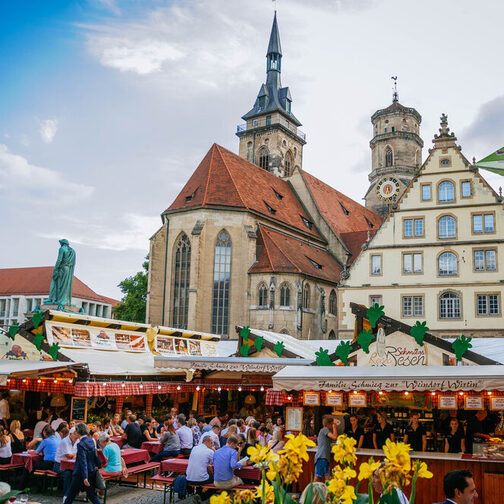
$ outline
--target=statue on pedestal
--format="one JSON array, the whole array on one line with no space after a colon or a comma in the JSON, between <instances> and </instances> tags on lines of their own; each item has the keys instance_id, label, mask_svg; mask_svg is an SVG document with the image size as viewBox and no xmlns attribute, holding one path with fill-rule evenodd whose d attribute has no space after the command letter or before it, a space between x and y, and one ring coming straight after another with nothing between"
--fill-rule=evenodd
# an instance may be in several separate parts
<instances>
[{"instance_id":1,"label":"statue on pedestal","mask_svg":"<svg viewBox=\"0 0 504 504\"><path fill-rule=\"evenodd\" d=\"M44 304L63 306L71 306L72 296L73 273L74 273L76 253L70 246L68 240L63 239L59 241L60 247L57 260L53 270L51 286L48 298L44 300Z\"/></svg>"}]
</instances>

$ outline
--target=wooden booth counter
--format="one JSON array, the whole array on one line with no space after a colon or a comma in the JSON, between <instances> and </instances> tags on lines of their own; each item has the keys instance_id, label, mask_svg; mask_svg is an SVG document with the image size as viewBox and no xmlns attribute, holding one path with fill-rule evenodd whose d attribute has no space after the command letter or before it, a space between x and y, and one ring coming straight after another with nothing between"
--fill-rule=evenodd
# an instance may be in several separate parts
<instances>
[{"instance_id":1,"label":"wooden booth counter","mask_svg":"<svg viewBox=\"0 0 504 504\"><path fill-rule=\"evenodd\" d=\"M479 498L475 500L475 504L502 504L504 492L504 460L481 459L471 455L436 453L438 452L410 452L412 460L419 459L426 462L430 471L435 475L432 479L418 479L415 504L430 504L445 501L442 485L444 475L449 471L457 469L467 469L473 473ZM316 448L308 449L310 459L305 464L299 482L299 486L301 490L309 484L314 475L314 459ZM358 458L357 466L371 457L376 461L384 459L383 450L365 449L356 451ZM406 486L405 493L409 498L410 488ZM375 494L375 501L379 496ZM332 460L331 466L335 465Z\"/></svg>"}]
</instances>

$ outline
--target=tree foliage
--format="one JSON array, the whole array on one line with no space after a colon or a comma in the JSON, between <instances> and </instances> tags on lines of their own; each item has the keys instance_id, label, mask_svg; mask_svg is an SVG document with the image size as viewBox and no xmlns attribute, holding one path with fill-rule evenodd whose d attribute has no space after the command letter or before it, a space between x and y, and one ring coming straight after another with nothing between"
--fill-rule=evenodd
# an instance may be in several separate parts
<instances>
[{"instance_id":1,"label":"tree foliage","mask_svg":"<svg viewBox=\"0 0 504 504\"><path fill-rule=\"evenodd\" d=\"M124 295L121 301L117 306L113 308L114 317L119 320L122 320L141 323L145 323L146 319L147 288L148 284L149 255L147 255L143 264L143 271L140 271L133 276L128 277L119 283L119 287Z\"/></svg>"}]
</instances>

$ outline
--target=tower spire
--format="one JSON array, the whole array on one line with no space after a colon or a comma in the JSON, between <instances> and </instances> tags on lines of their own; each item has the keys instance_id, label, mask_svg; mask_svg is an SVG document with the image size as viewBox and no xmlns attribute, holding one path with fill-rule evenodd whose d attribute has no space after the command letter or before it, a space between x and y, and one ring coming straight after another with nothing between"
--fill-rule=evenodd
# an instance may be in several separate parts
<instances>
[{"instance_id":1,"label":"tower spire","mask_svg":"<svg viewBox=\"0 0 504 504\"><path fill-rule=\"evenodd\" d=\"M394 86L393 91L394 89L393 96L393 103L397 103L399 100L397 88L397 81L398 77L396 76L392 76L391 78L394 82Z\"/></svg>"},{"instance_id":2,"label":"tower spire","mask_svg":"<svg viewBox=\"0 0 504 504\"><path fill-rule=\"evenodd\" d=\"M267 72L274 71L281 72L281 61L282 55L280 38L278 25L277 20L277 14L275 9L273 23L268 46L267 55Z\"/></svg>"}]
</instances>

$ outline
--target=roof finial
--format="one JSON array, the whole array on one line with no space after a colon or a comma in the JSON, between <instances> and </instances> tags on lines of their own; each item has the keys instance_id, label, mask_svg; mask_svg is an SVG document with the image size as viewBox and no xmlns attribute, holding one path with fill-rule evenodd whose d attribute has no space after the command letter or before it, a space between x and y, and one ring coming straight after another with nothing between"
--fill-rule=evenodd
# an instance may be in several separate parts
<instances>
[{"instance_id":1,"label":"roof finial","mask_svg":"<svg viewBox=\"0 0 504 504\"><path fill-rule=\"evenodd\" d=\"M393 96L393 103L397 103L398 101L397 81L398 77L396 76L392 76L391 78L394 82L394 86L393 91L394 89Z\"/></svg>"},{"instance_id":2,"label":"roof finial","mask_svg":"<svg viewBox=\"0 0 504 504\"><path fill-rule=\"evenodd\" d=\"M272 0L274 4L274 11L276 15L277 9L277 0Z\"/></svg>"}]
</instances>

